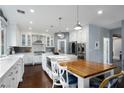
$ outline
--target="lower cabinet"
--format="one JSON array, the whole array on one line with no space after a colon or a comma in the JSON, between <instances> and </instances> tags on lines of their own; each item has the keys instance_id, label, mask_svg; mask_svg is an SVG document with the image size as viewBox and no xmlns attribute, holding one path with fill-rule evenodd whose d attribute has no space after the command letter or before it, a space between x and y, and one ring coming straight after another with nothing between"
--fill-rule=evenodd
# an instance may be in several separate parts
<instances>
[{"instance_id":1,"label":"lower cabinet","mask_svg":"<svg viewBox=\"0 0 124 93\"><path fill-rule=\"evenodd\" d=\"M33 54L31 53L25 53L24 56L24 64L33 64Z\"/></svg>"},{"instance_id":2,"label":"lower cabinet","mask_svg":"<svg viewBox=\"0 0 124 93\"><path fill-rule=\"evenodd\" d=\"M42 62L42 55L34 55L33 58L33 64L41 64Z\"/></svg>"},{"instance_id":3,"label":"lower cabinet","mask_svg":"<svg viewBox=\"0 0 124 93\"><path fill-rule=\"evenodd\" d=\"M23 54L25 55L24 58L24 64L28 65L29 64L33 64L31 65L37 64L41 64L42 62L42 55L35 55L32 53L25 53L27 54Z\"/></svg>"},{"instance_id":4,"label":"lower cabinet","mask_svg":"<svg viewBox=\"0 0 124 93\"><path fill-rule=\"evenodd\" d=\"M23 59L20 58L12 68L0 79L0 88L17 88L20 81L21 83L22 79L24 71L24 66Z\"/></svg>"},{"instance_id":5,"label":"lower cabinet","mask_svg":"<svg viewBox=\"0 0 124 93\"><path fill-rule=\"evenodd\" d=\"M31 65L37 64L41 64L42 62L42 55L35 55L32 53L25 53L24 56L25 54L24 59L24 64L28 65L26 64L33 64Z\"/></svg>"}]
</instances>

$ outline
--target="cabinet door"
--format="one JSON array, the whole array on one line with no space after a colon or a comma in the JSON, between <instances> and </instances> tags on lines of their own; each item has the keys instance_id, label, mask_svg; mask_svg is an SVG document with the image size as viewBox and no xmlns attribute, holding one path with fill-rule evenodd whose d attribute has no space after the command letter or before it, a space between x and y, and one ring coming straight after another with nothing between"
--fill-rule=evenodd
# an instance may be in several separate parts
<instances>
[{"instance_id":1,"label":"cabinet door","mask_svg":"<svg viewBox=\"0 0 124 93\"><path fill-rule=\"evenodd\" d=\"M22 34L22 46L26 46L26 35L24 34Z\"/></svg>"},{"instance_id":2,"label":"cabinet door","mask_svg":"<svg viewBox=\"0 0 124 93\"><path fill-rule=\"evenodd\" d=\"M27 46L31 46L31 35L27 35Z\"/></svg>"},{"instance_id":3,"label":"cabinet door","mask_svg":"<svg viewBox=\"0 0 124 93\"><path fill-rule=\"evenodd\" d=\"M8 76L6 74L3 78L2 82L0 82L0 88L9 88L10 86L10 81Z\"/></svg>"},{"instance_id":4,"label":"cabinet door","mask_svg":"<svg viewBox=\"0 0 124 93\"><path fill-rule=\"evenodd\" d=\"M33 62L33 58L32 54L25 54L24 60L24 64L32 64Z\"/></svg>"},{"instance_id":5,"label":"cabinet door","mask_svg":"<svg viewBox=\"0 0 124 93\"><path fill-rule=\"evenodd\" d=\"M55 38L51 37L51 46L54 46L54 39Z\"/></svg>"},{"instance_id":6,"label":"cabinet door","mask_svg":"<svg viewBox=\"0 0 124 93\"><path fill-rule=\"evenodd\" d=\"M50 37L48 35L47 40L47 45L49 48L50 44Z\"/></svg>"},{"instance_id":7,"label":"cabinet door","mask_svg":"<svg viewBox=\"0 0 124 93\"><path fill-rule=\"evenodd\" d=\"M3 80L0 84L0 88L6 88L6 84Z\"/></svg>"}]
</instances>

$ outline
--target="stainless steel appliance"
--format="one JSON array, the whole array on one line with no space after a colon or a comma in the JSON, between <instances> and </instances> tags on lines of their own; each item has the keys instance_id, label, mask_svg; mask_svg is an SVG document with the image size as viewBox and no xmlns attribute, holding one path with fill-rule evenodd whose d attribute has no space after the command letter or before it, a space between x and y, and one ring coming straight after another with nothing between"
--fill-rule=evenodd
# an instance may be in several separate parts
<instances>
[{"instance_id":1,"label":"stainless steel appliance","mask_svg":"<svg viewBox=\"0 0 124 93\"><path fill-rule=\"evenodd\" d=\"M73 41L75 42L70 42L69 45L69 52L70 54L74 54L77 55L77 41Z\"/></svg>"},{"instance_id":2,"label":"stainless steel appliance","mask_svg":"<svg viewBox=\"0 0 124 93\"><path fill-rule=\"evenodd\" d=\"M85 43L78 43L77 46L77 55L79 59L86 59L86 47Z\"/></svg>"}]
</instances>

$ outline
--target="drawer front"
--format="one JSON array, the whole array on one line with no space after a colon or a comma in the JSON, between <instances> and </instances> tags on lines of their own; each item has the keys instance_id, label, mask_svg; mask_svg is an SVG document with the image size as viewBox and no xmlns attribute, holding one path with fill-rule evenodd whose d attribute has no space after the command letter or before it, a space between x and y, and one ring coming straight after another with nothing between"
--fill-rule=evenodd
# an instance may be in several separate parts
<instances>
[{"instance_id":1,"label":"drawer front","mask_svg":"<svg viewBox=\"0 0 124 93\"><path fill-rule=\"evenodd\" d=\"M24 65L22 60L18 60L16 64L13 66L11 68L0 80L0 88L17 88L20 81L22 81L22 77L24 72Z\"/></svg>"}]
</instances>

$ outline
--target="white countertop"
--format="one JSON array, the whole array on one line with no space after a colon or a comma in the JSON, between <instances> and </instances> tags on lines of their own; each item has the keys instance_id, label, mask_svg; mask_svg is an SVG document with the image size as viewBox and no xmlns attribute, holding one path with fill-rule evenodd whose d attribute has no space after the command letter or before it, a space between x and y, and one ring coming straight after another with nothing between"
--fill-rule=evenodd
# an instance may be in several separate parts
<instances>
[{"instance_id":1,"label":"white countertop","mask_svg":"<svg viewBox=\"0 0 124 93\"><path fill-rule=\"evenodd\" d=\"M19 58L23 58L24 55L22 54L14 54L16 55L11 55L1 58L0 59L0 78L1 80L2 76L4 76L13 65L17 62Z\"/></svg>"},{"instance_id":2,"label":"white countertop","mask_svg":"<svg viewBox=\"0 0 124 93\"><path fill-rule=\"evenodd\" d=\"M58 55L49 55L46 57L50 58L63 59L73 58L77 58L77 56L76 55L68 54L62 54Z\"/></svg>"}]
</instances>

